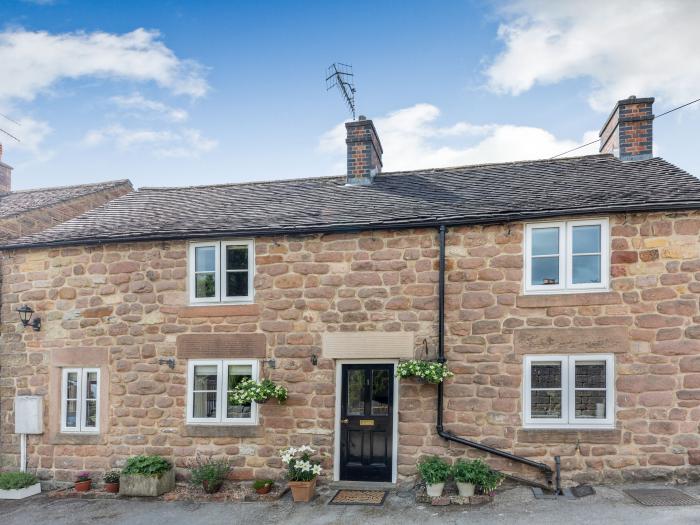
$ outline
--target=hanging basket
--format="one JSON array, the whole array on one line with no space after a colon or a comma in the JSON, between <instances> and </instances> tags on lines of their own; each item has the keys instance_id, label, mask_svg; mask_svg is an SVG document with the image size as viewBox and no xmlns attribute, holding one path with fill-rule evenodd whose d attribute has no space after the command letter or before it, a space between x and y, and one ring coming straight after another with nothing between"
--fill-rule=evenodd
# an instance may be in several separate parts
<instances>
[{"instance_id":1,"label":"hanging basket","mask_svg":"<svg viewBox=\"0 0 700 525\"><path fill-rule=\"evenodd\" d=\"M421 382L433 384L437 384L441 383L446 379L454 375L447 367L445 363L434 361L411 360L398 363L396 371L396 376L400 378L415 378Z\"/></svg>"}]
</instances>

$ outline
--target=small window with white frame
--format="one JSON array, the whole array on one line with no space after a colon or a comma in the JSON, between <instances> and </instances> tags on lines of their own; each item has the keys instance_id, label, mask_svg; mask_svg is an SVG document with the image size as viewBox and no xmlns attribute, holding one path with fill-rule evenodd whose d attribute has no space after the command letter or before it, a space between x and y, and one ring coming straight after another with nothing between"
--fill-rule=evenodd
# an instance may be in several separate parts
<instances>
[{"instance_id":1,"label":"small window with white frame","mask_svg":"<svg viewBox=\"0 0 700 525\"><path fill-rule=\"evenodd\" d=\"M254 240L232 240L224 241L191 242L189 249L189 277L190 299L191 303L222 303L253 302L254 252Z\"/></svg>"},{"instance_id":2,"label":"small window with white frame","mask_svg":"<svg viewBox=\"0 0 700 525\"><path fill-rule=\"evenodd\" d=\"M99 406L100 370L96 368L62 368L61 395L61 432L95 433L99 432Z\"/></svg>"},{"instance_id":3,"label":"small window with white frame","mask_svg":"<svg viewBox=\"0 0 700 525\"><path fill-rule=\"evenodd\" d=\"M258 379L258 360L219 360L201 359L203 360L189 360L187 386L188 391L187 412L187 423L214 425L220 424L237 425L257 425L257 403L253 402L249 404L236 404L233 400L231 394L234 388L245 379Z\"/></svg>"},{"instance_id":4,"label":"small window with white frame","mask_svg":"<svg viewBox=\"0 0 700 525\"><path fill-rule=\"evenodd\" d=\"M526 293L553 293L599 291L609 289L609 225L607 219L526 224L525 232L525 284L524 288Z\"/></svg>"},{"instance_id":5,"label":"small window with white frame","mask_svg":"<svg viewBox=\"0 0 700 525\"><path fill-rule=\"evenodd\" d=\"M614 357L610 355L588 355L557 356L551 355L525 356L524 361L524 426L536 428L614 428Z\"/></svg>"}]
</instances>

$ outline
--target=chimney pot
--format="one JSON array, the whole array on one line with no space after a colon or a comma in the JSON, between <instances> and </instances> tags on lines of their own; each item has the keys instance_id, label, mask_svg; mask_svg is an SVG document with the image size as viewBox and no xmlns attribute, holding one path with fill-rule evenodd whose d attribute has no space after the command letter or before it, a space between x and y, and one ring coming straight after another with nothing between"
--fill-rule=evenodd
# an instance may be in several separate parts
<instances>
[{"instance_id":1,"label":"chimney pot","mask_svg":"<svg viewBox=\"0 0 700 525\"><path fill-rule=\"evenodd\" d=\"M357 121L346 122L347 166L346 184L351 185L371 185L375 176L381 171L383 150L376 130L372 121L361 115Z\"/></svg>"},{"instance_id":2,"label":"chimney pot","mask_svg":"<svg viewBox=\"0 0 700 525\"><path fill-rule=\"evenodd\" d=\"M600 153L612 153L623 161L630 161L645 160L653 157L652 139L653 135L653 118L652 108L655 98L641 98L632 95L626 99L618 101L599 134L600 138Z\"/></svg>"}]
</instances>

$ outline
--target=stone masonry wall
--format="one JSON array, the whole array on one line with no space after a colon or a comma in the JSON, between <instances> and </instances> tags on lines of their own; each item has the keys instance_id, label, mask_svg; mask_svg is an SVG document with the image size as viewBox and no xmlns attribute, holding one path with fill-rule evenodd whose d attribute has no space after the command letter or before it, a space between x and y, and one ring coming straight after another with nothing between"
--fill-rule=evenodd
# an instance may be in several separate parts
<instances>
[{"instance_id":1,"label":"stone masonry wall","mask_svg":"<svg viewBox=\"0 0 700 525\"><path fill-rule=\"evenodd\" d=\"M181 468L198 453L227 455L233 461L238 478L280 475L279 447L307 442L326 454L325 467L332 468L335 391L334 361L321 358L315 367L308 357L321 354L321 335L328 331L408 331L415 335L416 355L422 355L424 338L433 357L436 349L438 239L434 229L256 239L256 304L219 307L187 307L186 242L140 243L75 248L22 250L9 254L3 265L1 378L2 458L5 464L17 464L18 438L12 434L12 397L24 394L50 394L53 357L69 349L106 355L109 410L99 439L46 434L29 438L29 461L42 477L69 481L77 470L101 471L119 465L131 454L156 453L173 458ZM611 292L547 296L521 296L523 224L449 228L447 238L447 359L455 376L446 385L445 427L455 434L552 464L553 455L561 455L564 479L624 479L659 476L696 477L700 468L700 317L697 310L700 287L700 213L611 215ZM286 406L268 403L261 407L260 430L247 435L194 435L185 428L186 361L178 358L172 370L157 360L176 355L176 336L185 333L265 333L268 357L277 359L277 369L262 368L264 375L287 385L291 394ZM586 431L523 430L522 425L522 359L528 353L583 353L588 350L616 354L617 429ZM401 381L399 411L399 475L413 476L417 457L427 454L477 457L477 452L446 442L435 434L435 386ZM21 303L29 303L43 318L42 332L23 330L12 312ZM487 457L494 466L539 479L536 471Z\"/></svg>"}]
</instances>

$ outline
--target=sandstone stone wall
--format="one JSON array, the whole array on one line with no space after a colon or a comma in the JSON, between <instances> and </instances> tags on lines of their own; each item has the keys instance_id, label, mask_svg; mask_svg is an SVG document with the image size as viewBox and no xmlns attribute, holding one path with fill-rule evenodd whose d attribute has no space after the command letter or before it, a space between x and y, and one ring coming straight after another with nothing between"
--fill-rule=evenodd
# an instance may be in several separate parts
<instances>
[{"instance_id":1,"label":"sandstone stone wall","mask_svg":"<svg viewBox=\"0 0 700 525\"><path fill-rule=\"evenodd\" d=\"M416 356L423 356L424 339L432 356L436 351L438 241L435 229L256 239L256 304L212 307L188 307L186 288L186 241L13 251L4 261L2 299L3 337L0 385L2 426L2 460L7 464L17 464L18 439L12 433L12 396L32 393L55 396L55 365L73 357L105 355L108 407L100 437L66 436L53 431L47 408L47 433L29 438L29 463L42 477L68 481L78 469L99 471L120 465L130 454L155 453L174 458L181 468L198 453L229 455L239 478L280 475L279 448L292 444L311 444L326 454L325 467L332 468L335 391L334 360L321 358L314 367L309 356L321 354L322 333L332 331L406 331L414 335ZM623 479L645 476L693 476L700 467L700 327L698 309L700 286L700 213L611 215L611 292L548 296L521 296L523 224L449 228L447 239L447 357L454 376L446 386L445 428L458 435L549 463L560 454L565 479ZM262 367L264 375L287 385L291 395L286 405L262 405L259 428L213 432L185 426L186 360L177 355L177 337L182 334L255 334L265 334L267 357L277 359L276 369ZM616 430L557 431L525 430L522 426L522 360L526 354L612 352L616 360ZM435 434L435 386L401 381L399 409L399 473L402 478L415 474L415 460L423 454L480 455L474 451L446 442ZM29 303L42 316L43 331L23 330L11 312L21 303ZM537 472L488 457L491 464L539 480ZM174 370L157 360L176 356Z\"/></svg>"}]
</instances>

